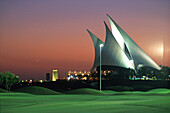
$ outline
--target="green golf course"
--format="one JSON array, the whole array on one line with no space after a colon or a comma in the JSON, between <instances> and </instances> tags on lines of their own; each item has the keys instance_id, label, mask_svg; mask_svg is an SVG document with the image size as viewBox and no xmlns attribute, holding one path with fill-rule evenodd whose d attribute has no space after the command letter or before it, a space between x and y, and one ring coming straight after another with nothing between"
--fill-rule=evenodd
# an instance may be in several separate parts
<instances>
[{"instance_id":1,"label":"green golf course","mask_svg":"<svg viewBox=\"0 0 170 113\"><path fill-rule=\"evenodd\" d=\"M26 91L24 90L19 90L20 92L2 93L0 93L0 107L1 113L169 113L170 111L170 93L169 89L156 89L146 92L124 92L104 91L99 93L98 94L96 90L92 89L84 88L86 89L79 89L67 92L67 94L56 93L56 95L55 96L53 91L51 95L43 94L41 95L26 93L20 91ZM80 92L86 93L85 94L81 94ZM75 92L79 92L77 95ZM95 92L95 94L92 93Z\"/></svg>"}]
</instances>

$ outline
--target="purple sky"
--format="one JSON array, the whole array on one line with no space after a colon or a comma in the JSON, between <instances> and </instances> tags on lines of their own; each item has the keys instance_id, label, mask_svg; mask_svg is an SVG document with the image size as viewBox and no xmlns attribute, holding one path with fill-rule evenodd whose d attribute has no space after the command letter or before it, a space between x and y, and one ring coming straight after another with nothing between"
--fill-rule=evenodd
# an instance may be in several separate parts
<instances>
[{"instance_id":1,"label":"purple sky","mask_svg":"<svg viewBox=\"0 0 170 113\"><path fill-rule=\"evenodd\" d=\"M94 56L94 51L93 44L86 30L87 28L104 41L105 39L105 28L103 22L105 20L109 26L108 20L105 14L108 13L151 58L159 65L161 64L170 66L170 35L169 28L170 10L169 6L170 2L169 0L1 0L0 5L0 71L10 71L20 76L21 79L28 79L32 78L39 79L45 79L45 74L55 68L59 70L59 75L65 76L69 70L90 70L93 64ZM163 41L164 43L164 50L163 47Z\"/></svg>"}]
</instances>

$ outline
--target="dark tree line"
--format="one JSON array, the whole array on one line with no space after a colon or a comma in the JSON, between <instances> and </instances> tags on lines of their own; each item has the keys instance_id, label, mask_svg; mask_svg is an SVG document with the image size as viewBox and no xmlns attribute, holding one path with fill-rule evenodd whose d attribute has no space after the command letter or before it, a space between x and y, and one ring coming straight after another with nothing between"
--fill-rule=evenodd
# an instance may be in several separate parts
<instances>
[{"instance_id":1,"label":"dark tree line","mask_svg":"<svg viewBox=\"0 0 170 113\"><path fill-rule=\"evenodd\" d=\"M144 66L145 67L141 67L140 70L139 68L136 74L137 77L142 78L144 76L149 77L147 78L152 78L153 77L157 80L169 80L170 71L170 67L166 66L160 66L161 68L161 70L158 70L150 67Z\"/></svg>"}]
</instances>

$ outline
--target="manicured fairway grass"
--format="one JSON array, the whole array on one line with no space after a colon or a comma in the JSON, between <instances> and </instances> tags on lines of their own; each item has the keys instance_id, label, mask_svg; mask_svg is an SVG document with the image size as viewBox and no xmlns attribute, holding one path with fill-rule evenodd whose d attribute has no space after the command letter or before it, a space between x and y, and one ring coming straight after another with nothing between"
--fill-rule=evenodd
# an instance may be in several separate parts
<instances>
[{"instance_id":1,"label":"manicured fairway grass","mask_svg":"<svg viewBox=\"0 0 170 113\"><path fill-rule=\"evenodd\" d=\"M143 95L145 96L137 95L85 95L36 95L21 93L0 93L0 107L1 113L169 113L170 111L170 96L168 95Z\"/></svg>"}]
</instances>

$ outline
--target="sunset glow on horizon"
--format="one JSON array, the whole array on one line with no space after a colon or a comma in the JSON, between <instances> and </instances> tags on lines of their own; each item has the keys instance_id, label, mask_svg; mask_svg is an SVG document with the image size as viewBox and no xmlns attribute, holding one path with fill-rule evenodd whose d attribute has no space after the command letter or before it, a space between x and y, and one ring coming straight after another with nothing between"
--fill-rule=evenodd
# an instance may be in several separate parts
<instances>
[{"instance_id":1,"label":"sunset glow on horizon","mask_svg":"<svg viewBox=\"0 0 170 113\"><path fill-rule=\"evenodd\" d=\"M28 79L32 78L39 79L45 79L46 73L51 73L53 69L57 69L60 77L66 76L67 72L76 70L77 71L89 71L93 65L94 57L94 50L92 41L86 29L88 29L103 41L105 41L105 29L103 21L106 21L110 28L110 25L106 15L108 13L127 34L159 65L170 66L170 44L169 20L170 16L169 11L169 1L167 0L117 0L105 0L101 1L95 0L81 0L34 0L0 0L0 16L1 14L0 23L0 71L9 71L18 75L22 79Z\"/></svg>"}]
</instances>

